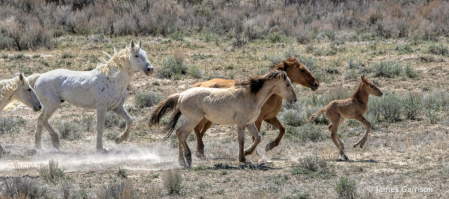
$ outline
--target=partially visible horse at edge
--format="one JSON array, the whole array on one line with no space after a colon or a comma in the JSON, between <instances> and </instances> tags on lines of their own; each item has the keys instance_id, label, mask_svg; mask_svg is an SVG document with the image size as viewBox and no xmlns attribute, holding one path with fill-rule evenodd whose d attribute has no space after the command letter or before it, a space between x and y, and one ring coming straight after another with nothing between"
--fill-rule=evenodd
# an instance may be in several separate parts
<instances>
[{"instance_id":1,"label":"partially visible horse at edge","mask_svg":"<svg viewBox=\"0 0 449 199\"><path fill-rule=\"evenodd\" d=\"M328 126L328 129L331 133L331 138L334 143L339 150L340 155L346 159L344 160L348 160L348 157L344 153L344 145L340 139L337 135L338 127L345 119L354 119L362 123L366 127L366 131L362 138L358 142L354 144L354 148L360 145L360 148L363 148L367 140L368 135L371 130L371 125L369 121L367 121L363 115L367 112L368 108L368 103L369 95L371 94L379 97L383 95L383 92L372 82L365 78L365 76L361 76L361 81L354 92L351 97L345 100L335 100L330 102L327 107L316 112L311 115L307 120L312 121L319 117L323 112L326 112L326 117L330 120L332 124Z\"/></svg>"},{"instance_id":2,"label":"partially visible horse at edge","mask_svg":"<svg viewBox=\"0 0 449 199\"><path fill-rule=\"evenodd\" d=\"M35 111L41 110L42 106L40 101L38 97L35 92L29 84L27 78L22 74L18 75L20 76L14 78L0 81L0 112L11 102L16 100L23 103L27 106L31 108ZM4 149L0 143L0 159L2 155L4 150Z\"/></svg>"},{"instance_id":3,"label":"partially visible horse at edge","mask_svg":"<svg viewBox=\"0 0 449 199\"><path fill-rule=\"evenodd\" d=\"M285 128L278 119L277 116L282 106L282 97L276 94L272 94L262 107L260 114L255 123L256 126L259 132L263 120L279 130L279 135L275 140L267 144L264 151L268 151L279 145L282 138L285 133ZM298 59L290 57L280 63L275 65L275 70L280 70L285 71L292 83L296 83L309 88L313 91L317 90L319 86L319 82L312 74L307 67L300 63ZM207 130L213 123L204 118L194 129L197 141L196 156L199 157L204 157L204 145L202 138ZM227 88L234 86L235 80L220 79L218 78L207 81L196 83L194 87Z\"/></svg>"},{"instance_id":4,"label":"partially visible horse at edge","mask_svg":"<svg viewBox=\"0 0 449 199\"><path fill-rule=\"evenodd\" d=\"M197 87L189 89L181 93L171 95L166 99L158 104L154 112L152 113L147 126L151 127L159 123L163 115L172 110L175 110L168 124L164 130L167 131L168 137L174 130L180 116L184 115L185 122L176 132L179 150L178 163L182 166L187 167L191 167L192 163L191 152L186 141L191 132L203 118L218 124L229 125L237 124L237 128L239 148L239 161L243 163L246 162L245 156L253 153L262 139L255 124L261 110L262 105L266 102L268 98L274 94L280 95L291 103L295 103L297 99L290 80L284 71L275 71L263 76L257 76L253 77L248 81L236 82L233 87L224 89ZM255 139L250 147L244 150L244 136L245 128L250 132Z\"/></svg>"},{"instance_id":5,"label":"partially visible horse at edge","mask_svg":"<svg viewBox=\"0 0 449 199\"><path fill-rule=\"evenodd\" d=\"M54 147L58 149L60 144L59 136L48 123L49 119L61 103L66 102L78 107L89 109L96 109L97 113L97 138L96 149L100 151L108 151L103 146L102 140L104 128L106 112L111 110L126 121L126 130L115 139L115 143L119 144L128 138L133 120L126 111L123 105L127 98L128 94L127 87L131 80L133 74L138 71L148 76L152 74L154 69L147 57L147 53L142 48L141 41L138 47L132 40L129 46L117 52L114 50L114 54L106 61L90 71L73 71L62 69L53 70L39 75L35 83L34 88L43 105L43 111L38 118L35 139L35 148L39 149L43 149L41 142L41 134L44 127L50 134Z\"/></svg>"}]
</instances>

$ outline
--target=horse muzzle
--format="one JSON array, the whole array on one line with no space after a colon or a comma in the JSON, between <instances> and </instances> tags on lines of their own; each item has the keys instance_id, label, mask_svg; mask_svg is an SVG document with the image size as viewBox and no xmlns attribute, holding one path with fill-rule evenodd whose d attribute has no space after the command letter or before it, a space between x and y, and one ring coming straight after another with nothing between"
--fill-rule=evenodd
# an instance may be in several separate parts
<instances>
[{"instance_id":1,"label":"horse muzzle","mask_svg":"<svg viewBox=\"0 0 449 199\"><path fill-rule=\"evenodd\" d=\"M37 105L39 106L33 106L34 111L36 112L41 110L42 109L42 105Z\"/></svg>"},{"instance_id":2,"label":"horse muzzle","mask_svg":"<svg viewBox=\"0 0 449 199\"><path fill-rule=\"evenodd\" d=\"M297 97L296 96L292 98L290 98L289 103L291 104L295 104L297 101Z\"/></svg>"},{"instance_id":3,"label":"horse muzzle","mask_svg":"<svg viewBox=\"0 0 449 199\"><path fill-rule=\"evenodd\" d=\"M312 91L316 91L318 89L319 85L319 83L314 81L315 82L310 83L310 87Z\"/></svg>"},{"instance_id":4,"label":"horse muzzle","mask_svg":"<svg viewBox=\"0 0 449 199\"><path fill-rule=\"evenodd\" d=\"M154 68L150 65L145 68L145 73L148 77L150 75L154 72Z\"/></svg>"}]
</instances>

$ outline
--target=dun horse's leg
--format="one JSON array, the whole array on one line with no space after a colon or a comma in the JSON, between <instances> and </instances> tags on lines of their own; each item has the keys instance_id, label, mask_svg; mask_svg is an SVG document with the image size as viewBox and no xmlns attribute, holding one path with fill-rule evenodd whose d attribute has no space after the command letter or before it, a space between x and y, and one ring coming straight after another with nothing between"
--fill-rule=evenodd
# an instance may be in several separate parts
<instances>
[{"instance_id":1,"label":"dun horse's leg","mask_svg":"<svg viewBox=\"0 0 449 199\"><path fill-rule=\"evenodd\" d=\"M244 154L245 156L253 153L257 146L261 141L261 137L255 125L255 123L250 124L246 125L246 129L250 132L255 139L251 146L249 148L245 149Z\"/></svg>"},{"instance_id":2,"label":"dun horse's leg","mask_svg":"<svg viewBox=\"0 0 449 199\"><path fill-rule=\"evenodd\" d=\"M264 150L269 151L273 149L273 148L278 146L279 145L282 138L285 133L285 128L280 122L277 118L278 117L275 117L270 119L264 120L268 123L274 127L278 129L279 129L279 134L275 141L272 142L266 145L266 149Z\"/></svg>"},{"instance_id":3,"label":"dun horse's leg","mask_svg":"<svg viewBox=\"0 0 449 199\"><path fill-rule=\"evenodd\" d=\"M176 132L176 134L178 138L178 147L180 144L182 145L183 153L186 162L185 166L189 168L192 166L192 161L191 152L188 146L186 141L188 137L197 124L201 121L202 117L198 119L190 118L187 120L185 122ZM179 158L178 161L181 165L181 159L180 161L181 156L179 154ZM181 149L180 146L179 149Z\"/></svg>"},{"instance_id":4,"label":"dun horse's leg","mask_svg":"<svg viewBox=\"0 0 449 199\"><path fill-rule=\"evenodd\" d=\"M118 136L115 140L115 143L118 144L128 139L130 132L131 127L133 123L133 120L129 114L128 114L123 106L120 106L113 110L114 114L115 113L123 119L126 120L126 126L125 131Z\"/></svg>"},{"instance_id":5,"label":"dun horse's leg","mask_svg":"<svg viewBox=\"0 0 449 199\"><path fill-rule=\"evenodd\" d=\"M58 107L58 104L54 104L46 105L48 104L44 105L44 111L42 112L38 118L36 135L35 136L35 148L39 149L43 149L41 142L41 137L43 126L48 131L51 137L53 145L58 150L60 145L59 136L48 123L49 118L51 117Z\"/></svg>"},{"instance_id":6,"label":"dun horse's leg","mask_svg":"<svg viewBox=\"0 0 449 199\"><path fill-rule=\"evenodd\" d=\"M104 147L103 146L102 140L104 128L105 122L105 117L107 110L107 109L102 107L98 107L97 110L97 140L96 147L97 151L107 152L107 149Z\"/></svg>"},{"instance_id":7,"label":"dun horse's leg","mask_svg":"<svg viewBox=\"0 0 449 199\"><path fill-rule=\"evenodd\" d=\"M244 163L246 163L246 159L244 155L244 141L245 125L237 125L238 140L239 146L239 162Z\"/></svg>"},{"instance_id":8,"label":"dun horse's leg","mask_svg":"<svg viewBox=\"0 0 449 199\"><path fill-rule=\"evenodd\" d=\"M178 141L178 164L183 167L186 168L187 165L186 164L183 151L183 146L181 140L179 136L177 136ZM176 133L176 135L178 135L179 128Z\"/></svg>"},{"instance_id":9,"label":"dun horse's leg","mask_svg":"<svg viewBox=\"0 0 449 199\"><path fill-rule=\"evenodd\" d=\"M363 116L359 116L358 118L354 118L359 121L366 127L366 131L362 138L356 143L354 144L354 148L358 146L359 145L360 145L360 149L361 147L362 149L365 144L367 140L368 134L369 134L371 130L371 126L370 122L366 120Z\"/></svg>"},{"instance_id":10,"label":"dun horse's leg","mask_svg":"<svg viewBox=\"0 0 449 199\"><path fill-rule=\"evenodd\" d=\"M202 139L205 133L212 124L213 123L207 120L208 119L203 119L194 129L196 137L197 142L196 151L196 156L199 158L203 158L204 156L204 144Z\"/></svg>"}]
</instances>

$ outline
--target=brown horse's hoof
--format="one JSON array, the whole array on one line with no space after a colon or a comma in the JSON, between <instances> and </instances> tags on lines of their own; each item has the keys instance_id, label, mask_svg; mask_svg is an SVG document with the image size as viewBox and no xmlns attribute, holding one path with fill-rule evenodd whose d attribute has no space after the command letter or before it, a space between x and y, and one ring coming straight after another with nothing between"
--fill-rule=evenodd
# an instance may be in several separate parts
<instances>
[{"instance_id":1,"label":"brown horse's hoof","mask_svg":"<svg viewBox=\"0 0 449 199\"><path fill-rule=\"evenodd\" d=\"M195 154L197 158L204 159L205 157L204 153L202 153L197 151Z\"/></svg>"}]
</instances>

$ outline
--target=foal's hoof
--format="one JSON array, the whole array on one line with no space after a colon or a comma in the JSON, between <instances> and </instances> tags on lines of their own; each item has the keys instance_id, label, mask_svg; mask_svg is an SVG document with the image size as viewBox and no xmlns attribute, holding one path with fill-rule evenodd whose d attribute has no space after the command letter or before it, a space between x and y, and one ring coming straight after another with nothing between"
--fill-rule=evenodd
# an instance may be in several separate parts
<instances>
[{"instance_id":1,"label":"foal's hoof","mask_svg":"<svg viewBox=\"0 0 449 199\"><path fill-rule=\"evenodd\" d=\"M342 154L342 156L346 161L350 159L344 154Z\"/></svg>"},{"instance_id":2,"label":"foal's hoof","mask_svg":"<svg viewBox=\"0 0 449 199\"><path fill-rule=\"evenodd\" d=\"M356 143L352 146L355 148L359 145Z\"/></svg>"}]
</instances>

